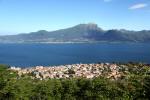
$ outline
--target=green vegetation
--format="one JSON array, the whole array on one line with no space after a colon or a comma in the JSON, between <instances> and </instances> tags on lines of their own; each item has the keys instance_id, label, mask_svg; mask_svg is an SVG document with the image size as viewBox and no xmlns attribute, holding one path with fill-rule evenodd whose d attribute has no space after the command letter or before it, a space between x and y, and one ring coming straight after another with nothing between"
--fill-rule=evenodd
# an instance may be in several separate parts
<instances>
[{"instance_id":1,"label":"green vegetation","mask_svg":"<svg viewBox=\"0 0 150 100\"><path fill-rule=\"evenodd\" d=\"M130 63L116 63L118 64L125 65L129 70L130 74L125 74L124 76L117 80L113 80L102 77L91 79L83 79L85 78L77 79L61 79L59 80L55 79L49 80L45 80L31 79L29 74L23 75L22 77L18 77L17 72L6 70L10 66L0 65L0 100L87 100L138 100L149 100L150 98L150 74L149 76L150 69L150 65L143 63L134 63L128 62ZM123 71L127 69L125 69L120 70ZM72 73L71 69L70 72Z\"/></svg>"},{"instance_id":2,"label":"green vegetation","mask_svg":"<svg viewBox=\"0 0 150 100\"><path fill-rule=\"evenodd\" d=\"M75 74L75 71L74 71L70 69L68 70L68 74Z\"/></svg>"}]
</instances>

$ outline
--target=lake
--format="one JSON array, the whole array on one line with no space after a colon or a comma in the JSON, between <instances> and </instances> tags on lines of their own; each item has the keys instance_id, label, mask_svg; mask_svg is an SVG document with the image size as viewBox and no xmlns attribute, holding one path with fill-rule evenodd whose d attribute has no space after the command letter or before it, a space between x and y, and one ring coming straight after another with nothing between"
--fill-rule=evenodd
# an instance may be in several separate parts
<instances>
[{"instance_id":1,"label":"lake","mask_svg":"<svg viewBox=\"0 0 150 100\"><path fill-rule=\"evenodd\" d=\"M0 64L4 64L12 66L23 67L29 67L39 65L47 66L48 65L64 65L68 64L85 63L89 63L108 62L126 62L130 61L135 62L145 62L150 63L150 44L144 44L140 43L136 44L120 43L80 43L56 44L49 44L31 43L1 43L0 46Z\"/></svg>"}]
</instances>

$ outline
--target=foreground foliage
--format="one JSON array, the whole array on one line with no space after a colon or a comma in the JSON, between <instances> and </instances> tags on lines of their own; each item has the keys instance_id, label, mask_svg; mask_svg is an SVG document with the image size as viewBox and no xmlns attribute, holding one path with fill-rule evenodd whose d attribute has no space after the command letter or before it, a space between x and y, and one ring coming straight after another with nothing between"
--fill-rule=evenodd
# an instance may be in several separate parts
<instances>
[{"instance_id":1,"label":"foreground foliage","mask_svg":"<svg viewBox=\"0 0 150 100\"><path fill-rule=\"evenodd\" d=\"M130 67L130 74L123 77L117 80L113 80L103 77L92 79L83 79L85 78L79 79L58 79L60 80L55 79L49 80L45 80L31 79L29 75L24 75L24 76L20 78L17 74L16 72L7 70L10 66L0 65L0 100L87 100L138 100L149 100L150 98L150 76L148 72L149 70L149 65L141 63L135 64L137 63L126 63L126 65ZM137 66L139 67L135 67L135 65Z\"/></svg>"}]
</instances>

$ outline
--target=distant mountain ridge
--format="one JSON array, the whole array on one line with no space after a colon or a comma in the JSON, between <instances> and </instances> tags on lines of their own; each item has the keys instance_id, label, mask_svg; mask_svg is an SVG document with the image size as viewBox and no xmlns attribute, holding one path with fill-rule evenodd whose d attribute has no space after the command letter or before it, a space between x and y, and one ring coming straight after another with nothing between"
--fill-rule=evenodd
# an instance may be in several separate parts
<instances>
[{"instance_id":1,"label":"distant mountain ridge","mask_svg":"<svg viewBox=\"0 0 150 100\"><path fill-rule=\"evenodd\" d=\"M150 30L136 31L130 31L122 29L123 30L108 30L106 31L100 28L97 24L91 23L87 24L80 24L70 28L53 31L50 32L45 30L40 30L40 31L23 34L14 35L0 36L0 42L12 42L10 43L17 42L46 42L44 43L51 42L150 42Z\"/></svg>"}]
</instances>

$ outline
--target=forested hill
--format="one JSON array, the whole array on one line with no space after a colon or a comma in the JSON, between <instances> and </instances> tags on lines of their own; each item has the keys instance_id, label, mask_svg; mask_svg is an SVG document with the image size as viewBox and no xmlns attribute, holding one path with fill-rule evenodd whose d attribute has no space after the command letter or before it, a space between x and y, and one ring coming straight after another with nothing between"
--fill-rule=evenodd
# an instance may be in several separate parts
<instances>
[{"instance_id":1,"label":"forested hill","mask_svg":"<svg viewBox=\"0 0 150 100\"><path fill-rule=\"evenodd\" d=\"M92 23L88 23L90 24L80 24L70 28L53 31L50 32L45 30L41 30L36 32L27 33L15 35L0 36L0 42L150 42L150 30L134 31L130 31L122 29L123 30L104 30L99 27L97 26L99 25Z\"/></svg>"},{"instance_id":2,"label":"forested hill","mask_svg":"<svg viewBox=\"0 0 150 100\"><path fill-rule=\"evenodd\" d=\"M86 78L73 78L74 73L68 72L70 73L66 73L69 77L73 77L70 79L66 78L54 79L50 79L46 77L46 79L43 79L42 74L36 75L34 74L39 72L37 72L33 73L33 72L20 75L20 73L16 71L10 70L9 71L10 66L2 65L0 63L0 100L150 100L150 65L145 63L137 63L129 62L127 63L114 63L112 64L116 64L121 67L118 71L113 69L114 68L109 67L110 69L107 70L108 67L107 67L103 69L94 69L93 72L97 72L97 71L101 72L101 76L90 79ZM42 80L39 78L33 78L40 75L41 78L42 76ZM57 78L61 74L56 74ZM109 66L106 64L104 64L104 66ZM118 78L116 80L116 77L120 77ZM110 76L110 74L112 75L114 76ZM98 63L101 64L103 63ZM110 71L112 70L113 72Z\"/></svg>"}]
</instances>

